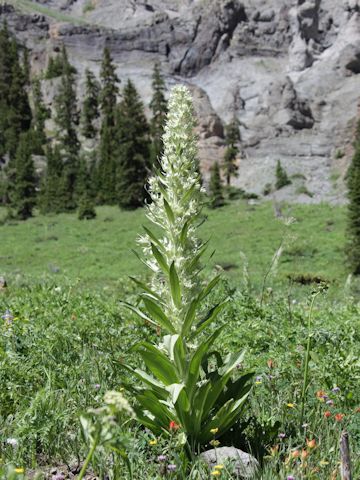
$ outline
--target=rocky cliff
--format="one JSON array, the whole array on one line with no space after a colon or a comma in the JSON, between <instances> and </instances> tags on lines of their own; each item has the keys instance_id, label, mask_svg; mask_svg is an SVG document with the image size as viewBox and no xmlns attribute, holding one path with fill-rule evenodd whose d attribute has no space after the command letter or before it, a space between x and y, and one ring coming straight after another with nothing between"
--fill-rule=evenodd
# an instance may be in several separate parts
<instances>
[{"instance_id":1,"label":"rocky cliff","mask_svg":"<svg viewBox=\"0 0 360 480\"><path fill-rule=\"evenodd\" d=\"M81 82L85 68L89 67L98 73L104 45L110 46L121 79L132 78L148 104L151 93L150 79L154 61L160 61L169 86L182 81L193 89L199 124L201 162L206 173L214 159L221 159L223 154L223 126L235 113L241 124L242 149L239 161L239 177L233 182L248 191L262 193L266 184L274 182L275 165L279 158L293 180L293 184L276 193L276 197L304 201L342 201L344 197L343 177L352 152L351 144L354 127L358 114L360 90L360 0L59 0L17 1L9 0L0 9L0 20L6 18L12 30L31 49L32 67L35 71L45 66L49 56L63 42L68 49L70 58L78 70Z\"/></svg>"}]
</instances>

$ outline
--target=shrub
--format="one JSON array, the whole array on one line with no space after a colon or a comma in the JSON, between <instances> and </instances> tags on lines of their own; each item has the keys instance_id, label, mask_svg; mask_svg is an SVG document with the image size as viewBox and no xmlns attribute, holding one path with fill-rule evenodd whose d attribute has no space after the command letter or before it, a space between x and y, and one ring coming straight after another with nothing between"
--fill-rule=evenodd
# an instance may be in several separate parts
<instances>
[{"instance_id":1,"label":"shrub","mask_svg":"<svg viewBox=\"0 0 360 480\"><path fill-rule=\"evenodd\" d=\"M292 183L287 174L285 170L282 166L280 160L278 160L277 163L276 170L275 175L276 173L276 181L275 186L277 190L278 190Z\"/></svg>"}]
</instances>

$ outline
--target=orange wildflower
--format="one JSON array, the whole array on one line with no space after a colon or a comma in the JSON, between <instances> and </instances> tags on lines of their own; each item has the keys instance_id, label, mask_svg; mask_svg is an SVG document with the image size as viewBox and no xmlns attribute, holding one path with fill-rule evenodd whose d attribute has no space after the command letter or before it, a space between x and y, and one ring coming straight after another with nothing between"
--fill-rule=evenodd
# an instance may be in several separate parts
<instances>
[{"instance_id":1,"label":"orange wildflower","mask_svg":"<svg viewBox=\"0 0 360 480\"><path fill-rule=\"evenodd\" d=\"M331 412L327 410L327 411L324 412L324 417L327 418L331 417Z\"/></svg>"},{"instance_id":2,"label":"orange wildflower","mask_svg":"<svg viewBox=\"0 0 360 480\"><path fill-rule=\"evenodd\" d=\"M301 453L301 457L303 461L304 460L308 457L309 454L308 451L303 449Z\"/></svg>"},{"instance_id":3,"label":"orange wildflower","mask_svg":"<svg viewBox=\"0 0 360 480\"><path fill-rule=\"evenodd\" d=\"M339 413L335 415L335 419L337 422L341 422L343 419L345 415L341 413Z\"/></svg>"},{"instance_id":4,"label":"orange wildflower","mask_svg":"<svg viewBox=\"0 0 360 480\"><path fill-rule=\"evenodd\" d=\"M309 440L308 439L306 440L307 446L310 449L312 449L316 447L316 441L315 439Z\"/></svg>"},{"instance_id":5,"label":"orange wildflower","mask_svg":"<svg viewBox=\"0 0 360 480\"><path fill-rule=\"evenodd\" d=\"M169 430L178 431L176 430L180 429L180 425L176 423L176 422L172 420L171 422L170 420L169 426Z\"/></svg>"}]
</instances>

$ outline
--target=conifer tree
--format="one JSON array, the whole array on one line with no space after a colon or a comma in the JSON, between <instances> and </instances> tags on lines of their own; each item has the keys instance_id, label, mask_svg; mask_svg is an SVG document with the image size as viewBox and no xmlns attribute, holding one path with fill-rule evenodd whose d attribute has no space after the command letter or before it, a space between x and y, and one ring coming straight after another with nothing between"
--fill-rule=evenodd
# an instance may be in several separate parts
<instances>
[{"instance_id":1,"label":"conifer tree","mask_svg":"<svg viewBox=\"0 0 360 480\"><path fill-rule=\"evenodd\" d=\"M100 76L101 80L100 107L102 118L99 148L98 181L98 203L103 204L112 204L116 203L116 158L117 146L115 140L115 115L119 80L116 74L115 68L110 54L110 50L106 47L104 50Z\"/></svg>"},{"instance_id":2,"label":"conifer tree","mask_svg":"<svg viewBox=\"0 0 360 480\"><path fill-rule=\"evenodd\" d=\"M57 136L61 149L64 163L62 193L63 191L63 206L65 211L76 209L76 183L78 164L78 157L80 145L77 134L77 126L79 122L79 117L73 72L69 63L67 62L64 67L64 71L57 95L54 100L56 109L55 120L57 127Z\"/></svg>"},{"instance_id":3,"label":"conifer tree","mask_svg":"<svg viewBox=\"0 0 360 480\"><path fill-rule=\"evenodd\" d=\"M166 119L167 109L167 102L165 96L165 83L161 73L159 64L155 62L152 80L153 95L150 104L150 108L152 112L152 117L150 125L150 130L152 139L151 148L151 165L158 167L159 165L159 161L163 148L162 138Z\"/></svg>"},{"instance_id":4,"label":"conifer tree","mask_svg":"<svg viewBox=\"0 0 360 480\"><path fill-rule=\"evenodd\" d=\"M216 208L224 205L224 201L223 190L220 172L220 168L218 162L215 162L211 168L211 173L209 185L209 191L210 201L209 206L212 208Z\"/></svg>"},{"instance_id":5,"label":"conifer tree","mask_svg":"<svg viewBox=\"0 0 360 480\"><path fill-rule=\"evenodd\" d=\"M11 205L16 213L16 217L22 220L25 220L32 216L33 209L36 203L36 185L35 170L32 155L32 144L31 146L32 136L29 132L21 134L15 160L16 171L15 176L15 183L13 193L13 198L11 198Z\"/></svg>"},{"instance_id":6,"label":"conifer tree","mask_svg":"<svg viewBox=\"0 0 360 480\"><path fill-rule=\"evenodd\" d=\"M118 112L117 131L117 140L119 147L119 162L117 170L117 196L120 207L126 209L132 209L142 206L147 196L145 186L149 171L147 167L149 156L150 145L149 134L149 127L144 112L143 104L133 83L129 79L123 91L123 99L119 106Z\"/></svg>"},{"instance_id":7,"label":"conifer tree","mask_svg":"<svg viewBox=\"0 0 360 480\"><path fill-rule=\"evenodd\" d=\"M223 167L226 179L227 186L230 186L231 178L237 175L238 168L236 164L236 159L239 152L238 144L240 141L240 136L239 123L237 119L234 114L232 121L227 125L226 130L226 148L224 156Z\"/></svg>"},{"instance_id":8,"label":"conifer tree","mask_svg":"<svg viewBox=\"0 0 360 480\"><path fill-rule=\"evenodd\" d=\"M18 46L16 40L10 37L6 24L0 32L0 145L0 157L9 152L10 158L15 158L16 151L18 146L20 134L30 129L32 116L28 97L26 89L26 80L24 75L24 71L20 63Z\"/></svg>"},{"instance_id":9,"label":"conifer tree","mask_svg":"<svg viewBox=\"0 0 360 480\"><path fill-rule=\"evenodd\" d=\"M46 119L50 118L50 110L45 106L41 89L41 85L40 81L37 77L33 82L32 86L33 100L33 124L32 128L34 133L34 142L33 149L34 153L41 155L45 152L43 148L47 140L45 132L45 123Z\"/></svg>"},{"instance_id":10,"label":"conifer tree","mask_svg":"<svg viewBox=\"0 0 360 480\"><path fill-rule=\"evenodd\" d=\"M86 158L82 156L79 163L78 181L77 185L78 205L78 217L80 220L87 219L92 219L96 217L96 213L94 205L94 198L92 197L91 180L90 173Z\"/></svg>"},{"instance_id":11,"label":"conifer tree","mask_svg":"<svg viewBox=\"0 0 360 480\"><path fill-rule=\"evenodd\" d=\"M85 98L83 103L81 121L81 130L83 135L87 138L95 138L96 134L96 129L94 125L94 121L99 117L99 99L100 87L93 73L88 69L87 69L85 73L86 77L85 94Z\"/></svg>"},{"instance_id":12,"label":"conifer tree","mask_svg":"<svg viewBox=\"0 0 360 480\"><path fill-rule=\"evenodd\" d=\"M40 195L40 209L43 214L55 213L59 213L64 210L63 203L63 194L62 190L63 184L63 164L60 146L56 145L53 149L50 145L47 149L46 157L47 161L47 167L42 181Z\"/></svg>"},{"instance_id":13,"label":"conifer tree","mask_svg":"<svg viewBox=\"0 0 360 480\"><path fill-rule=\"evenodd\" d=\"M282 166L280 160L278 160L277 163L275 175L276 175L276 181L275 186L277 190L278 190L286 186L291 184L291 182L285 170Z\"/></svg>"},{"instance_id":14,"label":"conifer tree","mask_svg":"<svg viewBox=\"0 0 360 480\"><path fill-rule=\"evenodd\" d=\"M354 145L355 150L352 161L347 173L347 182L349 203L348 208L347 239L346 251L348 263L352 273L356 275L360 275L360 120L357 125L356 134Z\"/></svg>"}]
</instances>

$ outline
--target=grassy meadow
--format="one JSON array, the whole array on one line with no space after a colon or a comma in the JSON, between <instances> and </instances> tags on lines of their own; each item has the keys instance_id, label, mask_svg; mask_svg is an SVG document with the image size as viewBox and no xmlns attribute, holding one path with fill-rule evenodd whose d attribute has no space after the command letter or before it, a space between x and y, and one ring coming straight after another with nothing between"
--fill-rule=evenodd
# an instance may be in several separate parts
<instances>
[{"instance_id":1,"label":"grassy meadow","mask_svg":"<svg viewBox=\"0 0 360 480\"><path fill-rule=\"evenodd\" d=\"M238 369L255 373L251 395L240 420L233 429L218 439L221 445L234 445L253 454L260 463L258 480L303 479L339 480L339 437L343 428L349 432L352 452L353 478L360 478L360 307L344 286L347 277L343 255L345 216L344 207L294 205L283 209L284 216L296 219L290 226L275 218L272 203L249 204L241 199L216 210L203 210L206 218L199 231L203 239L210 238L209 254L214 251L203 274L205 279L222 270L223 278L206 302L209 307L226 298L231 299L215 326L226 325L217 344L222 354L245 348L247 354ZM13 222L0 225L0 271L8 280L8 288L0 294L1 330L0 343L0 479L46 478L60 480L77 477L92 442L81 428L80 415L94 428L99 424L104 394L109 390L119 391L128 379L121 365L139 365L139 355L130 348L141 340L158 341L158 332L123 309L119 300L136 303L137 288L128 280L128 276L144 276L142 265L131 250L136 248L136 238L146 220L143 211L123 212L115 207L100 207L94 221L78 221L75 215L37 216L25 222ZM156 438L149 430L140 428L127 414L123 413L116 418L115 437L127 454L127 464L122 455L101 445L89 466L90 478L185 479L233 478L233 467L226 464L215 474L199 460L188 461L179 446L180 433ZM310 339L308 388L304 398L302 394L306 351ZM266 278L274 253L283 242L284 249L277 266ZM302 286L299 281L312 279L328 281L329 290L320 293L316 282ZM319 292L310 315L311 293ZM250 272L243 274L246 261Z\"/></svg>"}]
</instances>

